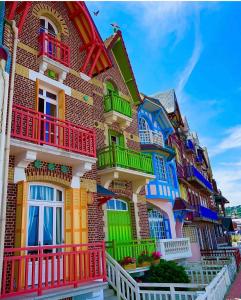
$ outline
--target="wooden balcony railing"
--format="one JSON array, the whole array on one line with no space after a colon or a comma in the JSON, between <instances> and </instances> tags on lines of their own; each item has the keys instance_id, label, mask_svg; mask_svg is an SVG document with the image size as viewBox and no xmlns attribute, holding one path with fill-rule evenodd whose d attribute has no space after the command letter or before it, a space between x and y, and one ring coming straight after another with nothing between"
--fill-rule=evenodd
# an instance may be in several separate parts
<instances>
[{"instance_id":1,"label":"wooden balcony railing","mask_svg":"<svg viewBox=\"0 0 241 300\"><path fill-rule=\"evenodd\" d=\"M106 249L109 254L116 260L120 260L127 256L138 259L139 255L144 251L148 251L150 254L155 251L156 251L156 243L154 239L139 239L141 240L121 241L107 241L106 244Z\"/></svg>"},{"instance_id":2,"label":"wooden balcony railing","mask_svg":"<svg viewBox=\"0 0 241 300\"><path fill-rule=\"evenodd\" d=\"M105 148L101 150L98 154L98 165L99 169L104 169L108 167L120 167L128 169L131 169L146 173L153 174L154 174L153 168L152 159L151 155L138 152L118 146L113 144L113 145Z\"/></svg>"},{"instance_id":3,"label":"wooden balcony railing","mask_svg":"<svg viewBox=\"0 0 241 300\"><path fill-rule=\"evenodd\" d=\"M12 122L11 137L41 145L47 145L56 147L68 151L93 157L96 157L96 136L94 130L86 128L82 126L76 125L70 122L62 120L56 118L18 105L14 105L13 108Z\"/></svg>"},{"instance_id":4,"label":"wooden balcony railing","mask_svg":"<svg viewBox=\"0 0 241 300\"><path fill-rule=\"evenodd\" d=\"M131 118L132 116L132 110L130 102L129 102L117 94L113 92L104 97L104 104L105 112L114 111L115 111L124 115Z\"/></svg>"},{"instance_id":5,"label":"wooden balcony railing","mask_svg":"<svg viewBox=\"0 0 241 300\"><path fill-rule=\"evenodd\" d=\"M39 56L46 56L63 65L67 67L71 66L70 65L70 51L69 46L65 44L52 35L44 32L41 32L39 36Z\"/></svg>"},{"instance_id":6,"label":"wooden balcony railing","mask_svg":"<svg viewBox=\"0 0 241 300\"><path fill-rule=\"evenodd\" d=\"M44 246L20 248L10 248L4 250L3 274L1 298L24 295L30 293L36 293L39 297L43 291L66 286L71 286L76 287L82 283L98 280L106 281L106 269L105 246L103 241L99 243L87 244Z\"/></svg>"}]
</instances>

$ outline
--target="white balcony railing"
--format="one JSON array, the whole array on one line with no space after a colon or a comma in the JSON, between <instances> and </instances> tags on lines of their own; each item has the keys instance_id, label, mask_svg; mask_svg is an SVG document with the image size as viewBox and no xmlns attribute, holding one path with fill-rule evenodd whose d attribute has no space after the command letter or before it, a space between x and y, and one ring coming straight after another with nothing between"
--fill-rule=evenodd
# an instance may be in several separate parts
<instances>
[{"instance_id":1,"label":"white balcony railing","mask_svg":"<svg viewBox=\"0 0 241 300\"><path fill-rule=\"evenodd\" d=\"M142 144L154 144L163 147L165 146L163 137L162 133L150 130L141 130L139 131L140 135L140 140Z\"/></svg>"},{"instance_id":2,"label":"white balcony railing","mask_svg":"<svg viewBox=\"0 0 241 300\"><path fill-rule=\"evenodd\" d=\"M189 238L179 238L175 239L168 239L158 240L157 243L157 247L158 251L160 251L162 255L162 258L168 260L175 260L180 259L187 258L192 256L191 247Z\"/></svg>"}]
</instances>

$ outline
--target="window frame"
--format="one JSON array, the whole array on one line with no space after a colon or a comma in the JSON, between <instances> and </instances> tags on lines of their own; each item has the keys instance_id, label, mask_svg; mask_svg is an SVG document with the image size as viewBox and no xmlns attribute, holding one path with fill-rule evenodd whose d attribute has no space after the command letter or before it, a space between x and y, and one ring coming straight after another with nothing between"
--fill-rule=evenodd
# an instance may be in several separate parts
<instances>
[{"instance_id":1,"label":"window frame","mask_svg":"<svg viewBox=\"0 0 241 300\"><path fill-rule=\"evenodd\" d=\"M155 161L156 175L158 180L165 182L167 182L167 172L165 159L161 156L159 155L155 155ZM159 162L162 161L162 163ZM162 174L163 176L160 175Z\"/></svg>"},{"instance_id":2,"label":"window frame","mask_svg":"<svg viewBox=\"0 0 241 300\"><path fill-rule=\"evenodd\" d=\"M64 193L64 189L58 186L49 183L39 182L31 182L29 185L28 189L27 204L26 233L26 246L29 247L28 244L28 235L29 215L29 211L31 206L39 207L38 226L38 245L34 246L30 246L32 247L36 247L39 245L39 241L41 246L45 246L43 244L44 238L43 234L44 230L43 231L44 213L44 208L47 207L52 207L53 209L53 242L52 246L63 244L64 240L64 229L65 225L64 212L65 204ZM41 200L36 200L30 199L30 192L31 186L46 186L54 189L54 192L53 201ZM62 229L61 231L62 235L61 240L62 240L60 244L56 244L56 233L57 221L56 214L57 208L61 208L62 212L61 214L62 224ZM61 191L62 193L62 201L56 201L57 197L57 190Z\"/></svg>"},{"instance_id":3,"label":"window frame","mask_svg":"<svg viewBox=\"0 0 241 300\"><path fill-rule=\"evenodd\" d=\"M129 210L128 204L125 200L119 199L111 199L107 201L106 205L106 209L109 211L115 211L128 212ZM125 210L121 209L117 209L116 207L117 207L116 203L118 202L121 202L125 204L126 208ZM108 208L108 201L114 201L114 209L112 208Z\"/></svg>"}]
</instances>

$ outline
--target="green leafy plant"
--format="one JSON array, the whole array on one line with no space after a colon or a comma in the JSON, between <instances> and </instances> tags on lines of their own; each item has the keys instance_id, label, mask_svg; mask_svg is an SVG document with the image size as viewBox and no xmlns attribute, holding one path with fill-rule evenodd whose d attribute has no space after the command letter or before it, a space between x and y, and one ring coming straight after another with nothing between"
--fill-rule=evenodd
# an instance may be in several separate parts
<instances>
[{"instance_id":1,"label":"green leafy plant","mask_svg":"<svg viewBox=\"0 0 241 300\"><path fill-rule=\"evenodd\" d=\"M159 264L157 265L152 265L149 271L146 272L142 279L143 282L158 283L188 283L190 282L187 274L184 267L179 265L176 263L172 261L168 261L161 259Z\"/></svg>"},{"instance_id":2,"label":"green leafy plant","mask_svg":"<svg viewBox=\"0 0 241 300\"><path fill-rule=\"evenodd\" d=\"M153 259L152 258L149 253L148 251L144 251L139 255L138 260L138 264L143 264L145 262L149 262Z\"/></svg>"}]
</instances>

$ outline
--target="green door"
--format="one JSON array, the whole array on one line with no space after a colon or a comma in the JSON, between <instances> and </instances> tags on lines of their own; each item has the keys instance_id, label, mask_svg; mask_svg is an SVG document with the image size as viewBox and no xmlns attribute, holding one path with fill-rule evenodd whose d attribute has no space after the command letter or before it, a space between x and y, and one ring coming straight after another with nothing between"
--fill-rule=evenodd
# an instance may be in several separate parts
<instances>
[{"instance_id":1,"label":"green door","mask_svg":"<svg viewBox=\"0 0 241 300\"><path fill-rule=\"evenodd\" d=\"M132 228L130 212L128 206L128 205L125 201L117 199L112 199L114 200L109 200L107 204L107 211L108 233L108 240L123 241L131 241L132 239Z\"/></svg>"},{"instance_id":2,"label":"green door","mask_svg":"<svg viewBox=\"0 0 241 300\"><path fill-rule=\"evenodd\" d=\"M129 209L128 205L125 201L117 199L112 199L107 202L107 211L108 233L108 241L114 241L113 246L114 248L109 250L109 252L115 259L120 260L127 256L132 256L132 249L130 246L132 239L132 229L131 218Z\"/></svg>"}]
</instances>

